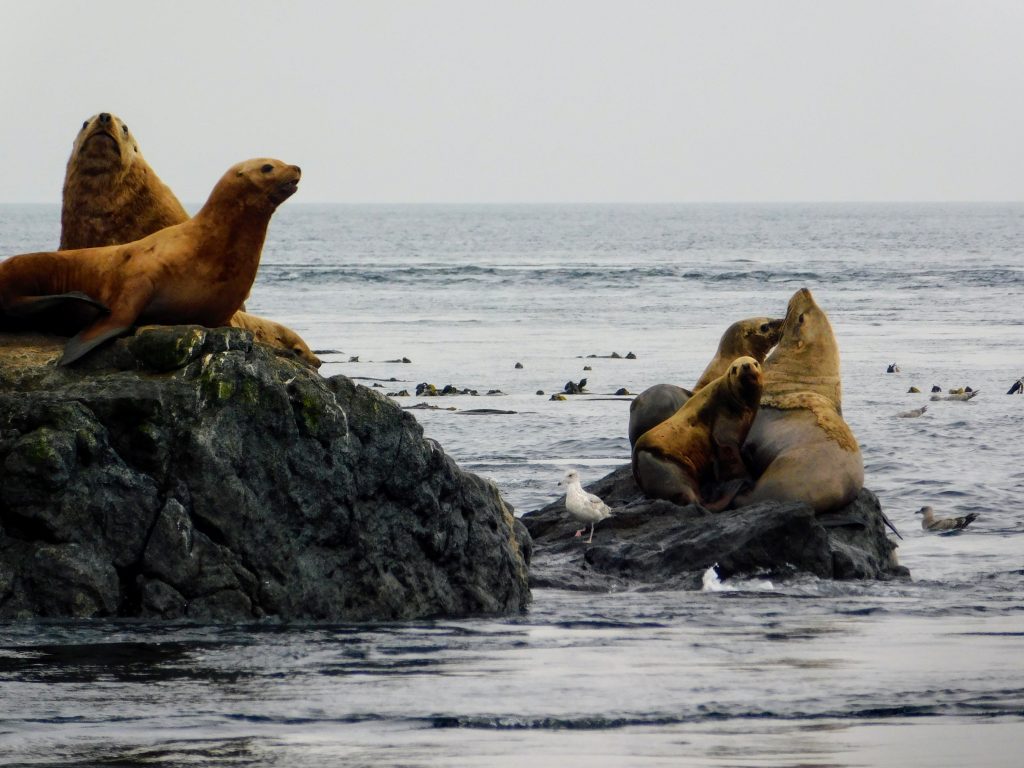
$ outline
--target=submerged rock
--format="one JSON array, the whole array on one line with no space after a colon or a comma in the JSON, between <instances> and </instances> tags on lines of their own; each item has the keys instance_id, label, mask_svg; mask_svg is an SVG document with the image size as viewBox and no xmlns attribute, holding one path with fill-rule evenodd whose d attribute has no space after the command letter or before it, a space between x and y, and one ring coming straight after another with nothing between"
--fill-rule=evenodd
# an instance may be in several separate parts
<instances>
[{"instance_id":1,"label":"submerged rock","mask_svg":"<svg viewBox=\"0 0 1024 768\"><path fill-rule=\"evenodd\" d=\"M253 340L246 331L182 326L145 329L94 354L74 368L55 368L64 338L0 334L0 618L124 616L242 621L265 617L308 620L377 620L516 611L528 603L529 537L491 483L461 470L436 442L424 439L417 420L381 395L342 376L327 378Z\"/></svg>"},{"instance_id":2,"label":"submerged rock","mask_svg":"<svg viewBox=\"0 0 1024 768\"><path fill-rule=\"evenodd\" d=\"M579 525L566 514L563 498L521 518L533 538L531 586L602 591L638 587L700 589L703 572L717 562L721 578L743 575L782 577L803 573L834 579L886 579L910 577L908 570L897 563L894 543L887 536L880 506L875 495L865 488L853 503L834 513L816 515L809 506L798 503L766 503L714 514L696 505L682 507L663 500L649 500L638 490L627 464L586 488L612 506L614 515L597 523L593 544L586 545L572 535Z\"/></svg>"}]
</instances>

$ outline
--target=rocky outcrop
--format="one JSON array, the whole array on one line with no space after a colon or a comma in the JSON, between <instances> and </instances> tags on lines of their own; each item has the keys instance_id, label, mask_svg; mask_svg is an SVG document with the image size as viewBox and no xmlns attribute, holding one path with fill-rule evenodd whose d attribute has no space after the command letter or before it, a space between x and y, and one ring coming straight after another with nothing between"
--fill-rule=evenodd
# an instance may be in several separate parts
<instances>
[{"instance_id":1,"label":"rocky outcrop","mask_svg":"<svg viewBox=\"0 0 1024 768\"><path fill-rule=\"evenodd\" d=\"M326 379L300 363L254 341L247 331L184 326L147 328L94 354L75 368L56 368L63 338L0 334L0 618L124 616L240 621L269 617L291 620L374 620L516 611L528 603L529 538L491 483L459 469L435 442L424 439L417 420L383 397L341 375Z\"/></svg>"},{"instance_id":2,"label":"rocky outcrop","mask_svg":"<svg viewBox=\"0 0 1024 768\"><path fill-rule=\"evenodd\" d=\"M700 589L703 572L717 562L719 577L766 575L778 578L804 573L830 579L888 579L909 577L909 572L896 561L895 544L888 537L878 499L866 488L850 506L833 513L816 515L807 504L766 503L715 514L695 505L681 507L666 501L646 499L638 489L627 464L587 488L613 507L614 515L598 523L591 546L572 534L580 525L566 515L563 498L521 518L533 538L531 586L589 590L610 590L642 587Z\"/></svg>"}]
</instances>

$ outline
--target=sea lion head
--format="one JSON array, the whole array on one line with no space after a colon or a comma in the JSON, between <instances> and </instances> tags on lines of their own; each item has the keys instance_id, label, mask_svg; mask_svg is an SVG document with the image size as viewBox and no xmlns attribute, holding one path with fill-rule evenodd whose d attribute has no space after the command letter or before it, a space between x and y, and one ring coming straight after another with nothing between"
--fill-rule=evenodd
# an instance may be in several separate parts
<instances>
[{"instance_id":1,"label":"sea lion head","mask_svg":"<svg viewBox=\"0 0 1024 768\"><path fill-rule=\"evenodd\" d=\"M125 123L118 116L105 112L94 115L84 122L75 139L68 165L68 177L78 174L89 176L109 175L116 177L125 173L139 154L137 143Z\"/></svg>"},{"instance_id":2,"label":"sea lion head","mask_svg":"<svg viewBox=\"0 0 1024 768\"><path fill-rule=\"evenodd\" d=\"M778 343L781 336L784 320L765 317L753 317L733 323L725 332L720 341L720 351L724 353L732 353L736 356L750 356L759 361L763 361L770 350Z\"/></svg>"},{"instance_id":3,"label":"sea lion head","mask_svg":"<svg viewBox=\"0 0 1024 768\"><path fill-rule=\"evenodd\" d=\"M799 391L813 391L829 399L837 409L841 408L840 360L838 346L827 314L817 305L810 290L803 287L790 298L779 344L766 361L765 392L775 395Z\"/></svg>"},{"instance_id":4,"label":"sea lion head","mask_svg":"<svg viewBox=\"0 0 1024 768\"><path fill-rule=\"evenodd\" d=\"M240 206L269 214L296 192L301 173L300 167L272 158L253 158L236 164L227 171L217 184L211 194L210 201L229 200L233 206Z\"/></svg>"},{"instance_id":5,"label":"sea lion head","mask_svg":"<svg viewBox=\"0 0 1024 768\"><path fill-rule=\"evenodd\" d=\"M312 351L306 343L300 336L284 326L279 325L276 329L277 345L290 352L296 357L312 367L317 369L321 366L322 362Z\"/></svg>"},{"instance_id":6,"label":"sea lion head","mask_svg":"<svg viewBox=\"0 0 1024 768\"><path fill-rule=\"evenodd\" d=\"M734 360L730 365L726 375L730 392L743 404L750 407L757 407L761 397L763 386L763 373L761 364L755 358L748 356L742 356Z\"/></svg>"},{"instance_id":7,"label":"sea lion head","mask_svg":"<svg viewBox=\"0 0 1024 768\"><path fill-rule=\"evenodd\" d=\"M816 303L810 290L802 287L790 299L779 342L780 352L784 348L789 354L820 348L824 345L834 346L834 335L827 316Z\"/></svg>"}]
</instances>

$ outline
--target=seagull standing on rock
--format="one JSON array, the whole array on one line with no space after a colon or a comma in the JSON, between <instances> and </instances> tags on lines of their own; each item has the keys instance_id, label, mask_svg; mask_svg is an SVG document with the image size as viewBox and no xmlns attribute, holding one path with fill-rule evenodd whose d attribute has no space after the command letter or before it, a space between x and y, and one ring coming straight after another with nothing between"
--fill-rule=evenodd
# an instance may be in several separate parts
<instances>
[{"instance_id":1,"label":"seagull standing on rock","mask_svg":"<svg viewBox=\"0 0 1024 768\"><path fill-rule=\"evenodd\" d=\"M965 528L974 520L979 516L975 513L969 513L965 516L953 518L941 518L935 519L932 506L924 506L916 514L922 514L922 529L926 531L944 531L961 530Z\"/></svg>"},{"instance_id":2,"label":"seagull standing on rock","mask_svg":"<svg viewBox=\"0 0 1024 768\"><path fill-rule=\"evenodd\" d=\"M612 514L612 510L596 495L583 490L577 470L568 470L559 484L567 487L565 504L568 512L576 519L584 523L590 523L590 533L587 543L591 543L596 522L604 519ZM580 537L586 528L585 527L576 531L575 536Z\"/></svg>"}]
</instances>

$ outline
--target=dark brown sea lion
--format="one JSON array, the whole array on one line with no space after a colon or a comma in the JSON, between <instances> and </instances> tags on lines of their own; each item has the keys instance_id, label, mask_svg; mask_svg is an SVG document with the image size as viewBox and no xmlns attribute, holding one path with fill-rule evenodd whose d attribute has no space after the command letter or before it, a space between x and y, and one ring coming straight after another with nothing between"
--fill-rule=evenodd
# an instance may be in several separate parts
<instances>
[{"instance_id":1,"label":"dark brown sea lion","mask_svg":"<svg viewBox=\"0 0 1024 768\"><path fill-rule=\"evenodd\" d=\"M767 354L780 338L783 320L764 317L755 317L735 322L727 328L721 338L715 355L706 368L692 391L670 384L659 384L646 389L634 399L630 406L628 434L631 445L645 432L669 418L696 392L724 373L732 361L739 357L749 356L762 363Z\"/></svg>"},{"instance_id":2,"label":"dark brown sea lion","mask_svg":"<svg viewBox=\"0 0 1024 768\"><path fill-rule=\"evenodd\" d=\"M23 326L32 322L31 315L60 303L89 304L104 313L69 341L60 362L66 366L105 341L125 333L135 324L199 324L209 326L227 325L248 294L256 274L269 221L277 207L296 192L301 169L274 159L256 158L232 166L217 183L201 210L191 219L126 244L15 256L0 263L0 316L20 318Z\"/></svg>"},{"instance_id":3,"label":"dark brown sea lion","mask_svg":"<svg viewBox=\"0 0 1024 768\"><path fill-rule=\"evenodd\" d=\"M162 182L145 160L126 124L114 114L103 112L85 121L75 140L67 166L63 190L60 250L87 248L132 242L163 228L184 222L190 216L168 186Z\"/></svg>"},{"instance_id":4,"label":"dark brown sea lion","mask_svg":"<svg viewBox=\"0 0 1024 768\"><path fill-rule=\"evenodd\" d=\"M633 449L632 462L634 479L647 497L671 500L678 504L707 503L704 492L706 486L746 477L740 449L756 414L762 390L762 365L754 358L745 356L735 359L725 373L696 393L670 418L641 435Z\"/></svg>"},{"instance_id":5,"label":"dark brown sea lion","mask_svg":"<svg viewBox=\"0 0 1024 768\"><path fill-rule=\"evenodd\" d=\"M841 415L841 388L839 351L828 317L816 303L810 291L805 288L796 292L790 300L779 344L764 364L764 388L759 410L744 444L744 454L756 482L754 489L738 494L733 506L743 506L767 500L806 502L820 512L832 510L846 505L856 497L863 485L863 459L856 439Z\"/></svg>"}]
</instances>

